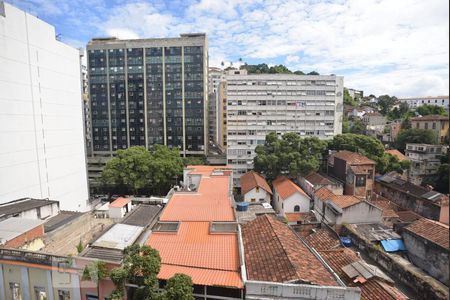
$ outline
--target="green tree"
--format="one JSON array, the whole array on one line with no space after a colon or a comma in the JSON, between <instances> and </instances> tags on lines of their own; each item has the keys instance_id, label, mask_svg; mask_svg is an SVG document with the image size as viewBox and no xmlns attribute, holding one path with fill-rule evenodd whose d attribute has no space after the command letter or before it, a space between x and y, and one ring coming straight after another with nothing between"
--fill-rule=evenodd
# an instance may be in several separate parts
<instances>
[{"instance_id":1,"label":"green tree","mask_svg":"<svg viewBox=\"0 0 450 300\"><path fill-rule=\"evenodd\" d=\"M321 75L319 73L315 71L310 71L312 72L307 73L307 75Z\"/></svg>"},{"instance_id":2,"label":"green tree","mask_svg":"<svg viewBox=\"0 0 450 300\"><path fill-rule=\"evenodd\" d=\"M208 162L205 156L189 156L183 158L183 164L184 166L193 165L207 165L208 163Z\"/></svg>"},{"instance_id":3,"label":"green tree","mask_svg":"<svg viewBox=\"0 0 450 300\"><path fill-rule=\"evenodd\" d=\"M444 116L448 115L444 108L440 106L433 105L429 105L425 104L425 105L420 106L416 109L417 113L423 116L428 115L444 115Z\"/></svg>"},{"instance_id":4,"label":"green tree","mask_svg":"<svg viewBox=\"0 0 450 300\"><path fill-rule=\"evenodd\" d=\"M353 123L351 127L350 128L350 133L359 134L364 134L365 132L366 127L361 120L357 119L353 122Z\"/></svg>"},{"instance_id":5,"label":"green tree","mask_svg":"<svg viewBox=\"0 0 450 300\"><path fill-rule=\"evenodd\" d=\"M301 175L306 175L312 171L316 171L319 169L323 153L326 149L326 142L314 137L301 138L297 133L286 133L279 139L276 133L272 132L266 136L265 144L257 146L255 151L257 155L254 159L255 170L265 175L267 179L272 180L281 175L287 175L294 177Z\"/></svg>"},{"instance_id":6,"label":"green tree","mask_svg":"<svg viewBox=\"0 0 450 300\"><path fill-rule=\"evenodd\" d=\"M349 133L350 131L350 127L348 118L344 116L343 118L342 133Z\"/></svg>"},{"instance_id":7,"label":"green tree","mask_svg":"<svg viewBox=\"0 0 450 300\"><path fill-rule=\"evenodd\" d=\"M177 273L171 278L167 281L165 298L167 300L194 300L193 293L193 286L192 279L188 276L184 274Z\"/></svg>"},{"instance_id":8,"label":"green tree","mask_svg":"<svg viewBox=\"0 0 450 300\"><path fill-rule=\"evenodd\" d=\"M175 148L171 149L165 146L157 144L150 148L151 159L150 162L150 167L149 167L151 176L150 179L154 190L161 194L167 193L171 186L175 183L177 178L182 175L183 171L183 160L180 156L179 150Z\"/></svg>"},{"instance_id":9,"label":"green tree","mask_svg":"<svg viewBox=\"0 0 450 300\"><path fill-rule=\"evenodd\" d=\"M343 100L344 104L353 106L357 106L358 104L356 100L355 100L351 97L347 88L344 88Z\"/></svg>"},{"instance_id":10,"label":"green tree","mask_svg":"<svg viewBox=\"0 0 450 300\"><path fill-rule=\"evenodd\" d=\"M128 276L128 273L126 268L122 266L123 267L118 267L111 270L109 275L111 280L115 286L115 289L110 296L110 300L121 300L123 299L126 292L125 289L125 284L127 280Z\"/></svg>"},{"instance_id":11,"label":"green tree","mask_svg":"<svg viewBox=\"0 0 450 300\"><path fill-rule=\"evenodd\" d=\"M388 115L394 105L397 101L397 99L395 96L383 95L378 97L378 104L380 111L381 114L385 116Z\"/></svg>"},{"instance_id":12,"label":"green tree","mask_svg":"<svg viewBox=\"0 0 450 300\"><path fill-rule=\"evenodd\" d=\"M393 171L395 171L401 174L402 174L410 168L411 161L407 160L400 161L398 157L390 154L389 153L385 153L381 159L380 157L377 161L378 165L378 169L377 170L381 173L387 173Z\"/></svg>"},{"instance_id":13,"label":"green tree","mask_svg":"<svg viewBox=\"0 0 450 300\"><path fill-rule=\"evenodd\" d=\"M298 71L293 72L294 74L299 75L304 75L306 74L302 71L300 70L296 70Z\"/></svg>"},{"instance_id":14,"label":"green tree","mask_svg":"<svg viewBox=\"0 0 450 300\"><path fill-rule=\"evenodd\" d=\"M413 128L401 130L397 137L395 143L395 147L400 150L404 151L407 143L416 143L433 144L437 144L438 140L436 134L432 130Z\"/></svg>"},{"instance_id":15,"label":"green tree","mask_svg":"<svg viewBox=\"0 0 450 300\"><path fill-rule=\"evenodd\" d=\"M77 253L80 254L84 249L84 247L80 238L79 242L76 247L77 249Z\"/></svg>"},{"instance_id":16,"label":"green tree","mask_svg":"<svg viewBox=\"0 0 450 300\"><path fill-rule=\"evenodd\" d=\"M151 156L144 146L136 146L123 150L118 150L115 157L108 162L102 172L101 180L106 186L117 185L127 186L135 195L141 189L149 185L150 179L150 166Z\"/></svg>"},{"instance_id":17,"label":"green tree","mask_svg":"<svg viewBox=\"0 0 450 300\"><path fill-rule=\"evenodd\" d=\"M108 277L109 273L105 262L101 261L95 261L85 266L85 267L83 271L82 278L84 280L89 280L95 282L97 286L97 294L99 298L100 296L100 281Z\"/></svg>"}]
</instances>

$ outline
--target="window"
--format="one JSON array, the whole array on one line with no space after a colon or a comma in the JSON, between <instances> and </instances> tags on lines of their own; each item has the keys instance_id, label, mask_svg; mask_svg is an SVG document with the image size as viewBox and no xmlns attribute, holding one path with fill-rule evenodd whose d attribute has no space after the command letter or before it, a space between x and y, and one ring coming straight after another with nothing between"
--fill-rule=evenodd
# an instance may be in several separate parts
<instances>
[{"instance_id":1,"label":"window","mask_svg":"<svg viewBox=\"0 0 450 300\"><path fill-rule=\"evenodd\" d=\"M300 207L301 206L298 205L294 206L294 212L300 212Z\"/></svg>"},{"instance_id":2,"label":"window","mask_svg":"<svg viewBox=\"0 0 450 300\"><path fill-rule=\"evenodd\" d=\"M432 129L436 129L436 124L434 121L432 124Z\"/></svg>"},{"instance_id":3,"label":"window","mask_svg":"<svg viewBox=\"0 0 450 300\"><path fill-rule=\"evenodd\" d=\"M34 287L35 297L36 300L46 300L47 298L47 294L45 288L41 287Z\"/></svg>"},{"instance_id":4,"label":"window","mask_svg":"<svg viewBox=\"0 0 450 300\"><path fill-rule=\"evenodd\" d=\"M20 285L19 283L9 283L11 294L13 300L22 300L22 297Z\"/></svg>"},{"instance_id":5,"label":"window","mask_svg":"<svg viewBox=\"0 0 450 300\"><path fill-rule=\"evenodd\" d=\"M428 123L425 123L425 129L428 129Z\"/></svg>"},{"instance_id":6,"label":"window","mask_svg":"<svg viewBox=\"0 0 450 300\"><path fill-rule=\"evenodd\" d=\"M256 202L256 199L255 198L251 198L251 202Z\"/></svg>"},{"instance_id":7,"label":"window","mask_svg":"<svg viewBox=\"0 0 450 300\"><path fill-rule=\"evenodd\" d=\"M256 192L259 193L259 186L256 186Z\"/></svg>"},{"instance_id":8,"label":"window","mask_svg":"<svg viewBox=\"0 0 450 300\"><path fill-rule=\"evenodd\" d=\"M356 176L356 187L360 187L365 186L366 182L366 177L364 176Z\"/></svg>"}]
</instances>

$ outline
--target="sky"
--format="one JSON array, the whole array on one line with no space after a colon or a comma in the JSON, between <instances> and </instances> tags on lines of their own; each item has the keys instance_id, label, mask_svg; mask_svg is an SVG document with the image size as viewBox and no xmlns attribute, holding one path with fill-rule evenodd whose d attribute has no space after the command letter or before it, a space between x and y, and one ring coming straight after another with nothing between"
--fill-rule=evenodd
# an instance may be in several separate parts
<instances>
[{"instance_id":1,"label":"sky","mask_svg":"<svg viewBox=\"0 0 450 300\"><path fill-rule=\"evenodd\" d=\"M387 94L399 97L449 95L449 0L335 0L322 1L312 0L160 0L137 1L117 0L7 0L5 1L28 12L53 25L63 42L75 47L84 47L92 37L114 36L125 39L138 38L177 37L180 33L203 32L208 34L210 65L220 67L222 61L227 65L239 66L240 57L247 64L267 63L268 65L283 64L292 70L317 71L321 74L334 74L344 76L344 85L349 88L363 90L365 95L377 95Z\"/></svg>"}]
</instances>

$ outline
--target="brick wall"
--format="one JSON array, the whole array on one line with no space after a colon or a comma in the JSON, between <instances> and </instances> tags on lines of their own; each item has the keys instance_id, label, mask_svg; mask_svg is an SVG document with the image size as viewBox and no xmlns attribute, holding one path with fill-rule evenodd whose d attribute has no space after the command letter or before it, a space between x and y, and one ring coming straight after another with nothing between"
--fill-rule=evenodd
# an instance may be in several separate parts
<instances>
[{"instance_id":1,"label":"brick wall","mask_svg":"<svg viewBox=\"0 0 450 300\"><path fill-rule=\"evenodd\" d=\"M44 233L44 228L43 224L42 224L28 231L9 241L5 244L5 247L12 248L18 248L22 246L28 242L40 237L43 237Z\"/></svg>"}]
</instances>

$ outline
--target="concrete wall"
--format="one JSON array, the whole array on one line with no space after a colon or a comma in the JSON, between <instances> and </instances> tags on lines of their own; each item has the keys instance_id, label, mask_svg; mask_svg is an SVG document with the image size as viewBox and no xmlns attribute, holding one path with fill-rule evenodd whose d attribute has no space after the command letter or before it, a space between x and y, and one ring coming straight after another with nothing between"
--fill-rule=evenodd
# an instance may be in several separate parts
<instances>
[{"instance_id":1,"label":"concrete wall","mask_svg":"<svg viewBox=\"0 0 450 300\"><path fill-rule=\"evenodd\" d=\"M252 202L252 199L255 199L256 202L266 202L270 203L270 197L271 195L261 188L258 189L259 191L257 192L257 188L255 188L245 194L244 197L244 201L247 202Z\"/></svg>"},{"instance_id":2,"label":"concrete wall","mask_svg":"<svg viewBox=\"0 0 450 300\"><path fill-rule=\"evenodd\" d=\"M382 210L376 207L365 202L361 202L361 203L353 205L344 209L342 216L337 224L348 223L348 224L371 223L381 223L382 214Z\"/></svg>"},{"instance_id":3,"label":"concrete wall","mask_svg":"<svg viewBox=\"0 0 450 300\"><path fill-rule=\"evenodd\" d=\"M443 283L449 286L449 255L448 250L425 239L416 235L408 230L403 230L402 235L405 246L408 252L409 259L417 266L429 274Z\"/></svg>"},{"instance_id":4,"label":"concrete wall","mask_svg":"<svg viewBox=\"0 0 450 300\"><path fill-rule=\"evenodd\" d=\"M79 51L55 40L55 28L33 16L5 3L5 17L0 16L0 61L1 68L0 77L0 129L0 143L2 147L2 154L0 158L0 203L26 197L54 199L60 201L60 207L65 210L84 211L88 210L88 192L86 168L80 72Z\"/></svg>"},{"instance_id":5,"label":"concrete wall","mask_svg":"<svg viewBox=\"0 0 450 300\"><path fill-rule=\"evenodd\" d=\"M449 225L449 206L447 205L442 205L440 211L439 223L440 222Z\"/></svg>"},{"instance_id":6,"label":"concrete wall","mask_svg":"<svg viewBox=\"0 0 450 300\"><path fill-rule=\"evenodd\" d=\"M292 213L294 212L294 208L296 205L300 206L300 211L298 212L309 212L310 210L310 199L304 195L297 192L292 195L286 199L283 200L281 196L279 196L274 190L274 206L279 213L284 216L286 212L287 213Z\"/></svg>"}]
</instances>

